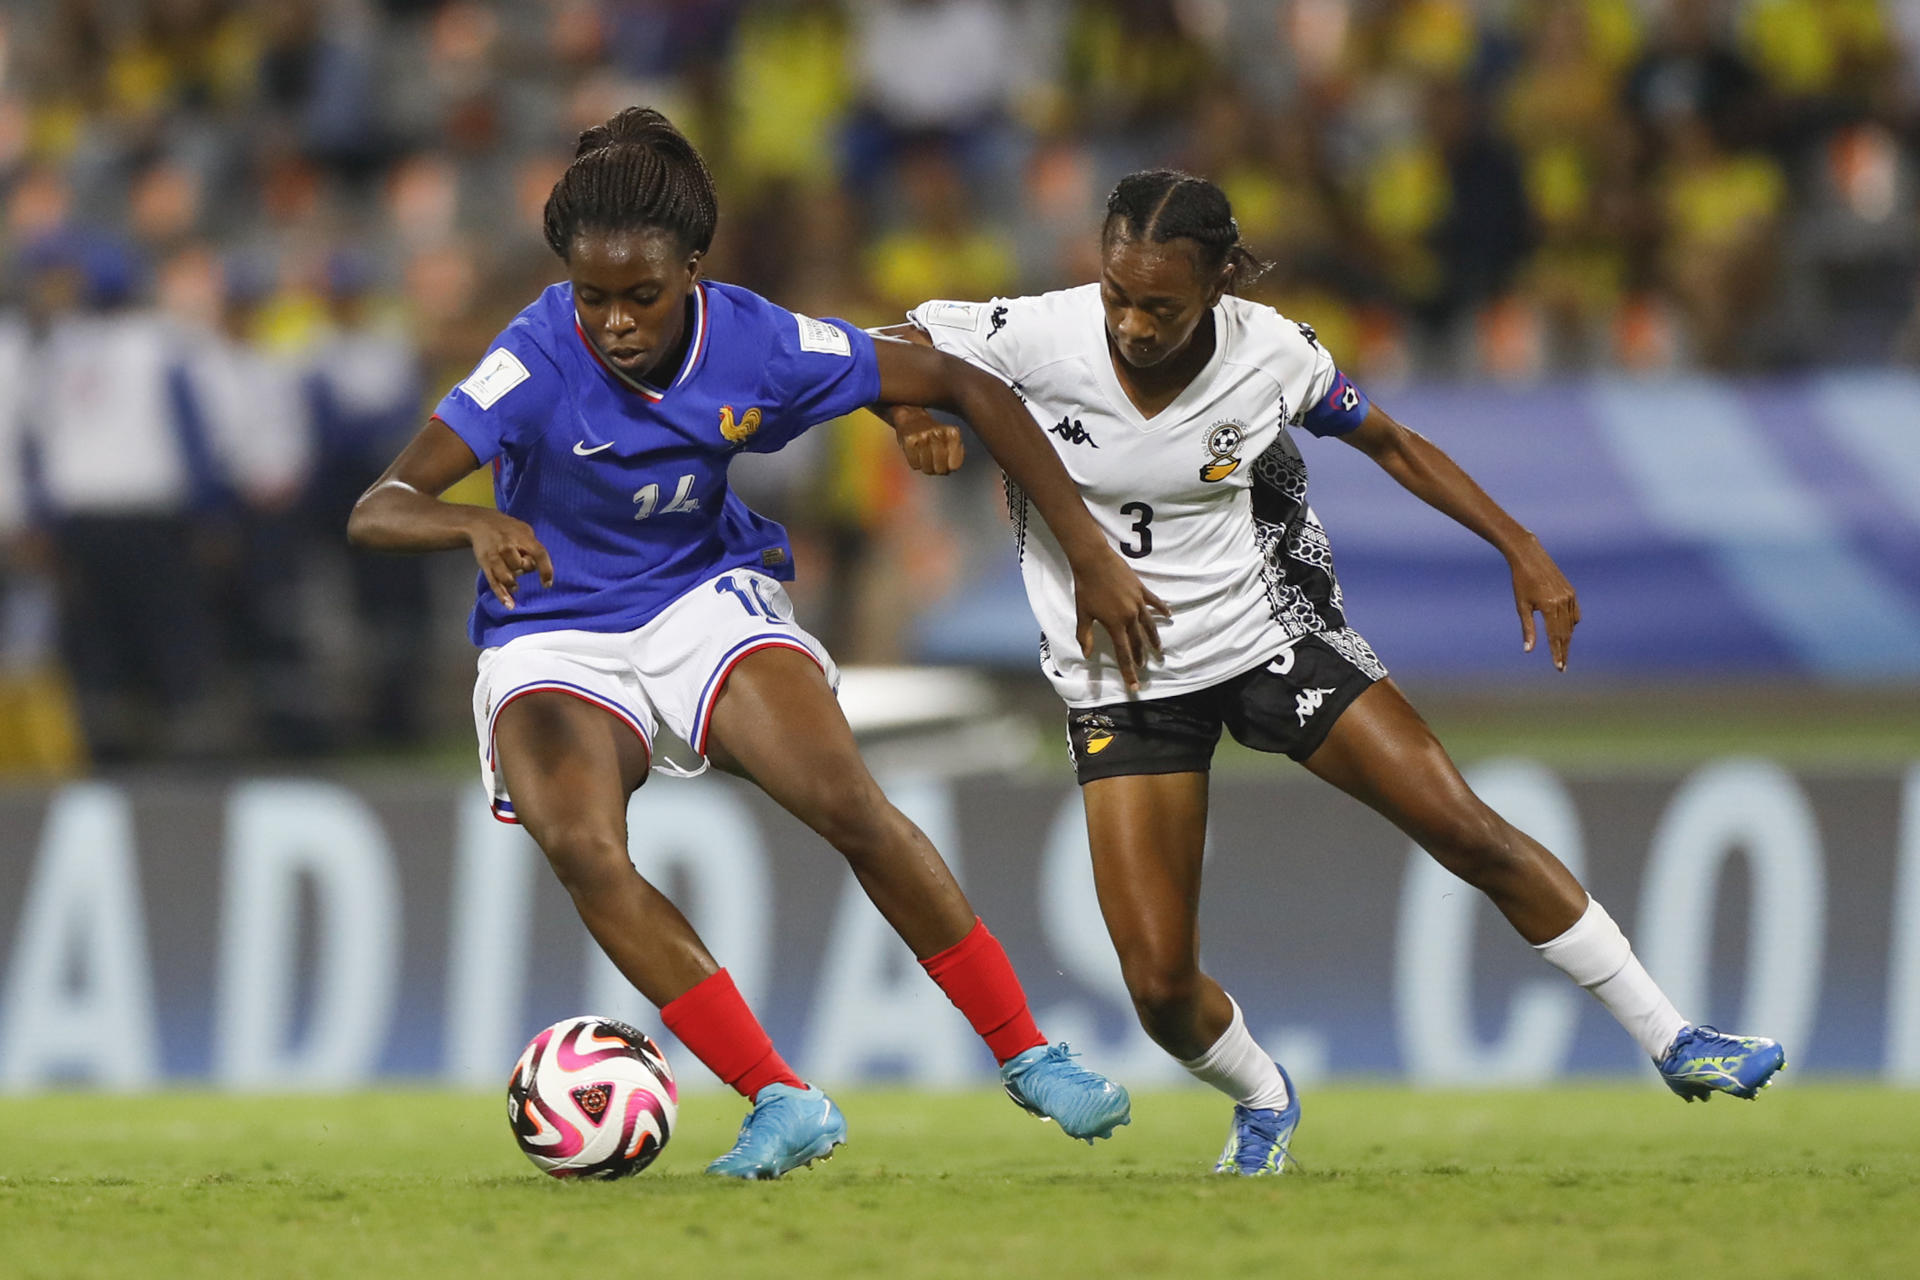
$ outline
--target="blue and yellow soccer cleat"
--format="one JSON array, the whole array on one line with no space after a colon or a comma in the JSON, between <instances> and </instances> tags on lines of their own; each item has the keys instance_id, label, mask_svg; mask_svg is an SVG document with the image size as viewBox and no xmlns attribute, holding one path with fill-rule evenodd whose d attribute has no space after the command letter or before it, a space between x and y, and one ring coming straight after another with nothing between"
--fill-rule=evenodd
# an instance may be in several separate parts
<instances>
[{"instance_id":1,"label":"blue and yellow soccer cleat","mask_svg":"<svg viewBox=\"0 0 1920 1280\"><path fill-rule=\"evenodd\" d=\"M1281 1075L1287 1086L1288 1105L1280 1109L1256 1109L1236 1104L1229 1136L1215 1168L1216 1173L1256 1176L1277 1175L1285 1172L1293 1161L1288 1148L1301 1117L1302 1108L1300 1098L1285 1070L1280 1068Z\"/></svg>"},{"instance_id":2,"label":"blue and yellow soccer cleat","mask_svg":"<svg viewBox=\"0 0 1920 1280\"><path fill-rule=\"evenodd\" d=\"M708 1165L707 1173L750 1180L775 1180L792 1170L831 1157L833 1149L847 1140L847 1125L838 1107L822 1091L811 1085L802 1088L772 1083L759 1091L731 1149Z\"/></svg>"},{"instance_id":3,"label":"blue and yellow soccer cleat","mask_svg":"<svg viewBox=\"0 0 1920 1280\"><path fill-rule=\"evenodd\" d=\"M1006 1062L999 1070L1007 1096L1031 1114L1055 1121L1067 1135L1092 1143L1097 1138L1109 1138L1117 1127L1130 1123L1130 1100L1126 1088L1073 1062L1066 1044L1033 1047Z\"/></svg>"},{"instance_id":4,"label":"blue and yellow soccer cleat","mask_svg":"<svg viewBox=\"0 0 1920 1280\"><path fill-rule=\"evenodd\" d=\"M1707 1100L1716 1092L1751 1100L1785 1064L1784 1050L1771 1039L1723 1034L1711 1026L1684 1027L1664 1057L1654 1064L1668 1088L1687 1101Z\"/></svg>"}]
</instances>

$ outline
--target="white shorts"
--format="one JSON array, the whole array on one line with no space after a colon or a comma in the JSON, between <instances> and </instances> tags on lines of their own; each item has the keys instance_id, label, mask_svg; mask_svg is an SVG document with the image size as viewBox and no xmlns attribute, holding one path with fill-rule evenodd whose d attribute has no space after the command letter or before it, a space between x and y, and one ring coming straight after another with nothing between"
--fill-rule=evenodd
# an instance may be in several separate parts
<instances>
[{"instance_id":1,"label":"white shorts","mask_svg":"<svg viewBox=\"0 0 1920 1280\"><path fill-rule=\"evenodd\" d=\"M632 729L648 751L650 767L673 776L691 777L707 770L705 750L712 709L732 668L747 655L768 648L791 648L811 656L837 691L840 674L823 644L795 623L792 604L779 581L751 569L734 569L692 587L642 628L620 633L558 630L524 634L480 653L473 705L483 782L490 794L495 818L517 822L494 752L494 728L501 710L519 696L546 691L565 693L606 710Z\"/></svg>"}]
</instances>

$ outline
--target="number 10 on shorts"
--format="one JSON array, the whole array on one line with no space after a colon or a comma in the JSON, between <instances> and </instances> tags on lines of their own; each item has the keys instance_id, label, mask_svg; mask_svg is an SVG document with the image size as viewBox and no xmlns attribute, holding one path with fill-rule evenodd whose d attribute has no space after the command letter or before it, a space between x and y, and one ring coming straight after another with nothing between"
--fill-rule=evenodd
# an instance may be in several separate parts
<instances>
[{"instance_id":1,"label":"number 10 on shorts","mask_svg":"<svg viewBox=\"0 0 1920 1280\"><path fill-rule=\"evenodd\" d=\"M755 577L747 577L745 588L730 574L719 577L714 582L714 590L720 594L731 593L750 616L763 617L771 621L784 623L787 619L781 617L772 603L765 596L761 580Z\"/></svg>"}]
</instances>

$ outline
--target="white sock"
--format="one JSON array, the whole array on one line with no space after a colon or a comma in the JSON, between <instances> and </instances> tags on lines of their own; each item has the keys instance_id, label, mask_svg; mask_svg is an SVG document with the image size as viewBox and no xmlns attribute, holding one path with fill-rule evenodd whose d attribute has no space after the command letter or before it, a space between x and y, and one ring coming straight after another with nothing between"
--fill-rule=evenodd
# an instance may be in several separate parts
<instances>
[{"instance_id":1,"label":"white sock","mask_svg":"<svg viewBox=\"0 0 1920 1280\"><path fill-rule=\"evenodd\" d=\"M1598 999L1652 1059L1661 1060L1686 1022L1633 954L1630 943L1604 908L1590 897L1585 912L1565 933L1533 949Z\"/></svg>"},{"instance_id":2,"label":"white sock","mask_svg":"<svg viewBox=\"0 0 1920 1280\"><path fill-rule=\"evenodd\" d=\"M1248 1033L1240 1007L1229 997L1233 1010L1232 1020L1218 1040L1198 1058L1180 1063L1195 1077L1232 1098L1241 1105L1257 1109L1283 1109L1288 1105L1289 1096L1285 1082L1275 1062Z\"/></svg>"}]
</instances>

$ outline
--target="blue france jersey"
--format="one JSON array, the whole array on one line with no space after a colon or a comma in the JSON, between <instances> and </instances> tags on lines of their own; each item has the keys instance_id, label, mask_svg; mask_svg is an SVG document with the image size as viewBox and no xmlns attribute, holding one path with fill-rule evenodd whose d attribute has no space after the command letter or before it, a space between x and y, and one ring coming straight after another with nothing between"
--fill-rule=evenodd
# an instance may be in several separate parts
<instances>
[{"instance_id":1,"label":"blue france jersey","mask_svg":"<svg viewBox=\"0 0 1920 1280\"><path fill-rule=\"evenodd\" d=\"M637 382L606 366L578 326L570 284L551 285L505 329L472 374L447 394L434 413L494 469L496 506L531 525L553 560L554 584L544 589L532 573L520 579L514 610L503 609L480 576L468 634L486 648L526 633L562 629L616 632L641 627L688 589L728 568L751 567L785 580L793 577L792 553L783 527L750 511L728 488L727 467L739 452L775 452L810 427L875 401L879 387L873 340L853 325L795 315L742 288L702 281L690 300L688 347L682 366L658 386Z\"/></svg>"}]
</instances>

